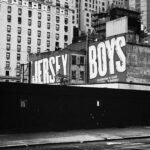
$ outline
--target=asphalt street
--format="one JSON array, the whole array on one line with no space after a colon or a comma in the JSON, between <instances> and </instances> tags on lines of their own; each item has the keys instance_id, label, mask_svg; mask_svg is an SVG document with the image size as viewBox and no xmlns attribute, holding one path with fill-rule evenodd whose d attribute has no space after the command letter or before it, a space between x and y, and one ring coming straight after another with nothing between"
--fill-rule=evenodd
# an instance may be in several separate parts
<instances>
[{"instance_id":1,"label":"asphalt street","mask_svg":"<svg viewBox=\"0 0 150 150\"><path fill-rule=\"evenodd\" d=\"M23 147L5 148L2 149L6 150L150 150L150 138L144 138L140 139L136 139L126 140L122 140L108 141L94 142L74 144L64 144L48 145L30 146Z\"/></svg>"}]
</instances>

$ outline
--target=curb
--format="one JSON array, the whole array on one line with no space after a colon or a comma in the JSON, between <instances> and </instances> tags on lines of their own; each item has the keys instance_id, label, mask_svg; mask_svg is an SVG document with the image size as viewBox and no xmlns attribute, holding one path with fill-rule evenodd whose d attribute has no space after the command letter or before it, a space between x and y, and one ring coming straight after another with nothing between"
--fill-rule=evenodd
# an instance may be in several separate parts
<instances>
[{"instance_id":1,"label":"curb","mask_svg":"<svg viewBox=\"0 0 150 150\"><path fill-rule=\"evenodd\" d=\"M145 139L150 138L150 136L134 136L132 137L120 137L115 139L103 138L105 139L95 140L92 141L92 140L87 141L89 140L84 141L78 140L79 141L69 142L60 142L56 143L58 142L54 143L47 142L43 143L37 143L29 144L25 143L15 144L0 146L1 149L9 148L13 148L22 147L22 148L27 147L42 146L47 146L45 145L49 146L47 145L51 146L60 145L77 144L92 143L96 142L100 142L115 141L129 140L140 139Z\"/></svg>"}]
</instances>

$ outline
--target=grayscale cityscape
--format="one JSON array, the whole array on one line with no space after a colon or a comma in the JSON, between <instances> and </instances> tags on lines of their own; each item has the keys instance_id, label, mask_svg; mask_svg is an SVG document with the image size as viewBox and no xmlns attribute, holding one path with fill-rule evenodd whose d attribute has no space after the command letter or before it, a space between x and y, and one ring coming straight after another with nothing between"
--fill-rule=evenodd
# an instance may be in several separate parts
<instances>
[{"instance_id":1,"label":"grayscale cityscape","mask_svg":"<svg viewBox=\"0 0 150 150\"><path fill-rule=\"evenodd\" d=\"M150 0L0 0L0 149L5 150L150 150Z\"/></svg>"}]
</instances>

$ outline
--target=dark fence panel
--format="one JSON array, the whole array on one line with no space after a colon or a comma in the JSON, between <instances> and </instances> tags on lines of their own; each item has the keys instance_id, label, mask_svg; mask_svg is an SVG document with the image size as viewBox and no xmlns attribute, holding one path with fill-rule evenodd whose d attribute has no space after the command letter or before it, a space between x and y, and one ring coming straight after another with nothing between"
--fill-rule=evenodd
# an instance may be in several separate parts
<instances>
[{"instance_id":1,"label":"dark fence panel","mask_svg":"<svg viewBox=\"0 0 150 150\"><path fill-rule=\"evenodd\" d=\"M145 125L150 125L150 120L149 122L150 114L150 100L150 92L144 91L127 90L111 89L85 88L73 87L61 86L39 85L34 85L14 83L0 83L0 130L3 131L11 130L24 132L25 131L56 130L77 129L90 128L113 127L119 127Z\"/></svg>"}]
</instances>

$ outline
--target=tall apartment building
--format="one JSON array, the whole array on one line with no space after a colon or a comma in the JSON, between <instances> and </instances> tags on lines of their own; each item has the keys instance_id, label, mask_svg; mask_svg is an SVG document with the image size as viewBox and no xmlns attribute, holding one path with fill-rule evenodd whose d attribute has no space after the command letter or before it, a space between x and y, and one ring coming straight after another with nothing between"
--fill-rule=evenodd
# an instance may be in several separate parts
<instances>
[{"instance_id":1,"label":"tall apartment building","mask_svg":"<svg viewBox=\"0 0 150 150\"><path fill-rule=\"evenodd\" d=\"M73 4L76 8L75 12L76 20L76 25L80 30L81 31L87 33L87 32L91 33L93 30L92 25L91 27L92 21L92 14L95 13L102 13L100 12L104 13L107 12L108 8L112 6L112 5L115 6L122 7L127 6L127 1L129 0L74 0Z\"/></svg>"},{"instance_id":2,"label":"tall apartment building","mask_svg":"<svg viewBox=\"0 0 150 150\"><path fill-rule=\"evenodd\" d=\"M35 53L47 51L54 51L57 47L63 48L68 44L72 43L73 34L72 13L73 7L72 0L51 0L43 2L37 1L15 0L0 0L0 59L0 81L13 81L15 82L20 80L20 64L26 64L28 61L28 53Z\"/></svg>"},{"instance_id":3,"label":"tall apartment building","mask_svg":"<svg viewBox=\"0 0 150 150\"><path fill-rule=\"evenodd\" d=\"M128 7L128 0L108 0L109 5L112 5L120 7Z\"/></svg>"},{"instance_id":4,"label":"tall apartment building","mask_svg":"<svg viewBox=\"0 0 150 150\"><path fill-rule=\"evenodd\" d=\"M141 12L141 21L147 28L149 32L150 30L150 10L149 12L150 5L150 1L148 0L130 0L129 3L129 7L136 9L136 10Z\"/></svg>"}]
</instances>

